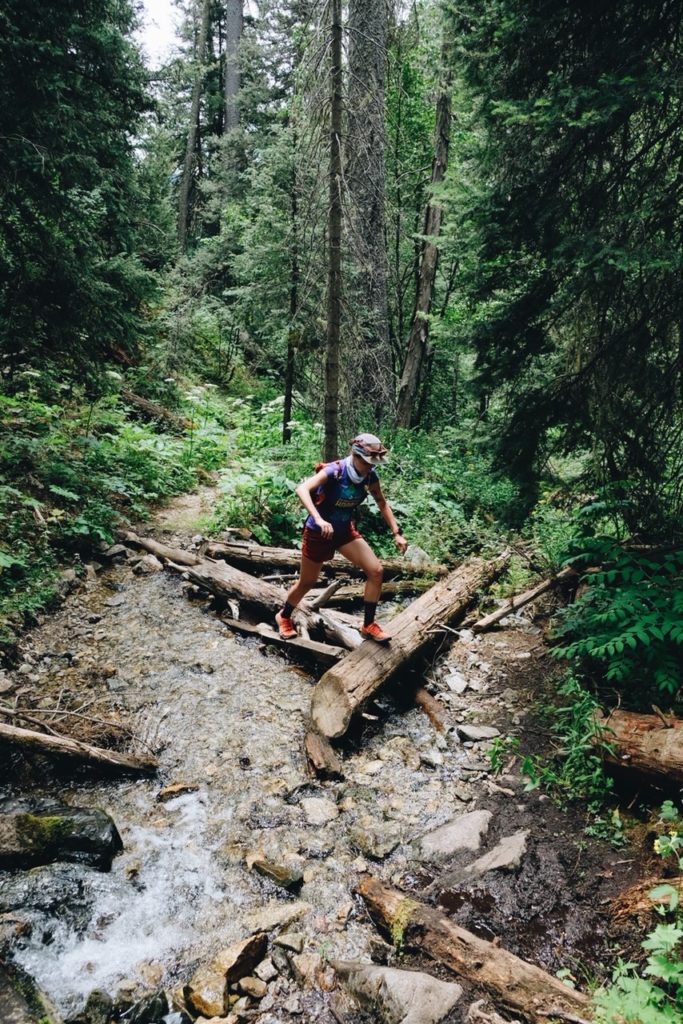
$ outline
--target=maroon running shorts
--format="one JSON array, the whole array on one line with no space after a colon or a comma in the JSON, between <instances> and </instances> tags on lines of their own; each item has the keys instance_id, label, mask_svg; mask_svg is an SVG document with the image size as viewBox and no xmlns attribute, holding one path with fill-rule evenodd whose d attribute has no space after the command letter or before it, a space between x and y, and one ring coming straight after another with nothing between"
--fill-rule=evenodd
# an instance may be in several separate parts
<instances>
[{"instance_id":1,"label":"maroon running shorts","mask_svg":"<svg viewBox=\"0 0 683 1024\"><path fill-rule=\"evenodd\" d=\"M362 537L352 522L342 530L335 531L332 537L324 538L321 533L308 527L304 527L302 549L302 555L314 562L321 563L332 559L338 549L351 541Z\"/></svg>"}]
</instances>

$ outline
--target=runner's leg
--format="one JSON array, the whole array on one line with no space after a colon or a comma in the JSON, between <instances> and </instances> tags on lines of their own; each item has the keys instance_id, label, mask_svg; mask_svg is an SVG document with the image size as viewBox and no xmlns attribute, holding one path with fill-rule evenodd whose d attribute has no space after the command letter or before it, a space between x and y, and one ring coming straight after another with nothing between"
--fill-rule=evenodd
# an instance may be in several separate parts
<instances>
[{"instance_id":1,"label":"runner's leg","mask_svg":"<svg viewBox=\"0 0 683 1024\"><path fill-rule=\"evenodd\" d=\"M286 601L293 609L297 606L309 590L314 586L317 581L321 571L323 562L315 562L303 555L301 558L300 573L299 578L288 593Z\"/></svg>"},{"instance_id":2,"label":"runner's leg","mask_svg":"<svg viewBox=\"0 0 683 1024\"><path fill-rule=\"evenodd\" d=\"M366 581L364 595L365 602L377 604L381 594L383 575L383 568L380 561L366 541L361 538L357 538L338 548L340 553L352 563L360 568L366 574Z\"/></svg>"}]
</instances>

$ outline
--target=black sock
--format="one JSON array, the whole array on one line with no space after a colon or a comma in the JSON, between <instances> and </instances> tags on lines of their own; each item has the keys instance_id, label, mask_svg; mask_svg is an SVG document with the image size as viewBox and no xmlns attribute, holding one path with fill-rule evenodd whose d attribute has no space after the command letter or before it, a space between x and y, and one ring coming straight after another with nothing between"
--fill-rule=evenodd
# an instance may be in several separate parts
<instances>
[{"instance_id":1,"label":"black sock","mask_svg":"<svg viewBox=\"0 0 683 1024\"><path fill-rule=\"evenodd\" d=\"M291 618L294 610L294 606L287 601L286 601L283 606L281 613L283 618Z\"/></svg>"},{"instance_id":2,"label":"black sock","mask_svg":"<svg viewBox=\"0 0 683 1024\"><path fill-rule=\"evenodd\" d=\"M364 604L364 626L367 626L374 622L377 606L377 602L366 602Z\"/></svg>"}]
</instances>

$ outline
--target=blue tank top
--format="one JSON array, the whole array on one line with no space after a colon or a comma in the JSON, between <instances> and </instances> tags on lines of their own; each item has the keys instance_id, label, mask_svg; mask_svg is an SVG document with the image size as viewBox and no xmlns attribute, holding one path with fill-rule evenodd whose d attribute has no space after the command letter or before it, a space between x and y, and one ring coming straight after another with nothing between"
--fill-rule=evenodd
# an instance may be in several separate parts
<instances>
[{"instance_id":1,"label":"blue tank top","mask_svg":"<svg viewBox=\"0 0 683 1024\"><path fill-rule=\"evenodd\" d=\"M324 468L328 479L323 486L325 497L321 504L317 505L316 496L320 495L320 491L314 493L314 499L321 517L332 524L335 531L341 531L347 528L354 516L355 510L366 499L368 486L378 482L379 478L374 469L357 485L349 477L347 461L342 459L340 473L340 462L334 462ZM320 528L309 514L305 525L313 531L320 532Z\"/></svg>"}]
</instances>

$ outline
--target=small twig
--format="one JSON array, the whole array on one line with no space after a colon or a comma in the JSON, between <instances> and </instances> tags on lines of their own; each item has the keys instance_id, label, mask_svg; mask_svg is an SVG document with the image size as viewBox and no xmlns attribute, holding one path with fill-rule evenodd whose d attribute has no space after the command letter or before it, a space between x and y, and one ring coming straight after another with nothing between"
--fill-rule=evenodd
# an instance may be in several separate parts
<instances>
[{"instance_id":1,"label":"small twig","mask_svg":"<svg viewBox=\"0 0 683 1024\"><path fill-rule=\"evenodd\" d=\"M436 632L440 632L444 631L449 632L458 637L460 636L459 631L442 623L437 623L432 627L424 632L427 634L432 634Z\"/></svg>"},{"instance_id":2,"label":"small twig","mask_svg":"<svg viewBox=\"0 0 683 1024\"><path fill-rule=\"evenodd\" d=\"M662 722L666 728L673 728L673 723L669 721L661 710L655 703L651 705L652 710L655 714Z\"/></svg>"},{"instance_id":3,"label":"small twig","mask_svg":"<svg viewBox=\"0 0 683 1024\"><path fill-rule=\"evenodd\" d=\"M546 1011L537 1010L538 1016L547 1017L556 1017L569 1022L572 1024L590 1024L590 1022L584 1018L566 1012L558 1008L553 1008Z\"/></svg>"}]
</instances>

